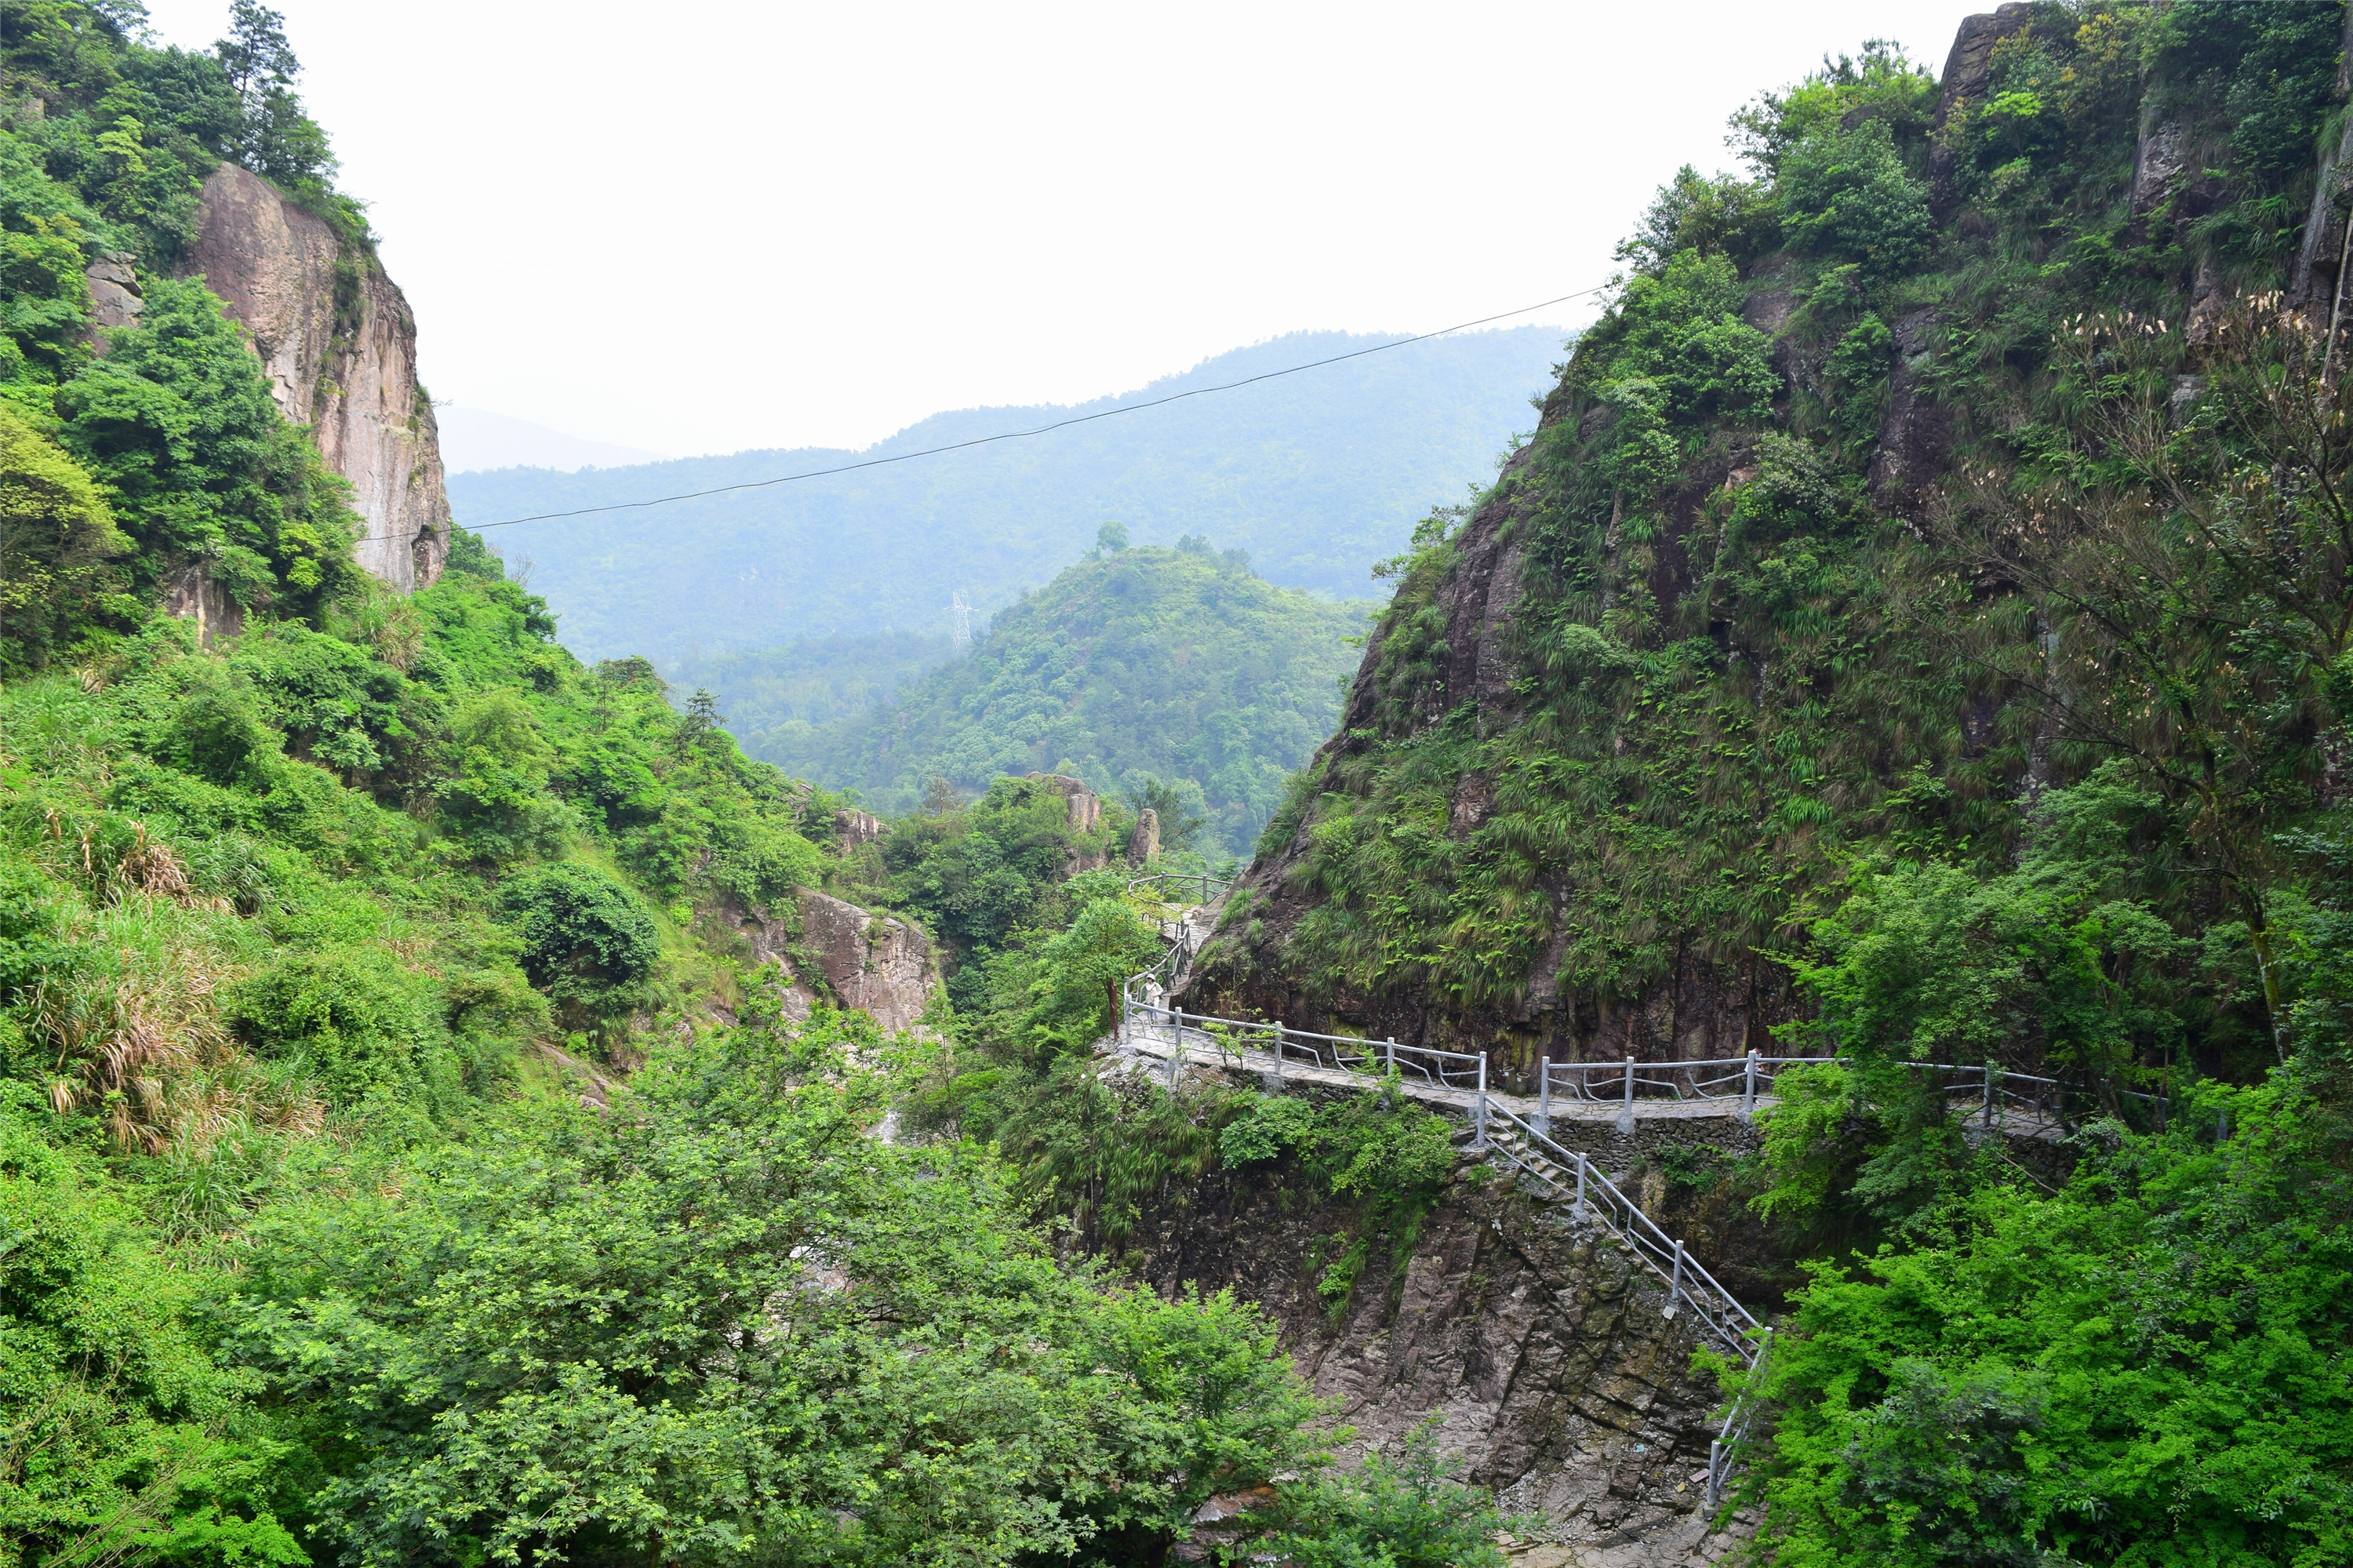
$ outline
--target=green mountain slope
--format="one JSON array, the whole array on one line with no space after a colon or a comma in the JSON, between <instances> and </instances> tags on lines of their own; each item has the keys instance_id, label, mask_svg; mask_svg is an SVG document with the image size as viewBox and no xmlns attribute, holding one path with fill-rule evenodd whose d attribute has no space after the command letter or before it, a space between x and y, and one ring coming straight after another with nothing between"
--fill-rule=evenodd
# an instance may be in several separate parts
<instances>
[{"instance_id":1,"label":"green mountain slope","mask_svg":"<svg viewBox=\"0 0 2353 1568\"><path fill-rule=\"evenodd\" d=\"M1293 783L1183 1004L1490 1052L1515 1083L1553 1061L1830 1057L1779 1077L1757 1160L1662 1178L1770 1221L1794 1286L1758 1376L1743 1504L1759 1510L1759 1559L1787 1563L2337 1562L2353 1542L2353 821L2342 761L2353 691L2353 386L2345 371L2353 31L2342 5L2178 2L2168 5L2017 4L1966 22L1941 81L1875 46L1737 115L1746 175L1675 178L1627 246L1627 281L1546 400L1541 428L1461 528L1429 527L1371 636L1341 726ZM1911 1063L2055 1078L2064 1100L2047 1171Z\"/></svg>"},{"instance_id":2,"label":"green mountain slope","mask_svg":"<svg viewBox=\"0 0 2353 1568\"><path fill-rule=\"evenodd\" d=\"M951 638L886 632L805 639L781 647L730 652L675 662L662 667L665 678L682 691L707 689L720 695L729 728L754 755L785 765L776 745L788 741L806 746L808 730L860 716L890 701L902 685L948 660L955 649Z\"/></svg>"},{"instance_id":3,"label":"green mountain slope","mask_svg":"<svg viewBox=\"0 0 2353 1568\"><path fill-rule=\"evenodd\" d=\"M1480 482L1512 434L1534 422L1528 402L1560 358L1560 333L1536 327L1462 334L1040 438L819 480L612 516L579 517L501 529L492 537L509 559L533 559L532 585L557 609L568 644L589 659L635 652L662 662L833 634L949 632L951 596L960 590L984 619L1044 581L1091 545L1101 522L1119 519L1137 541L1170 545L1187 533L1245 550L1270 580L1344 599L1365 594L1368 565L1402 548L1415 518ZM953 443L1141 402L1369 346L1382 338L1303 332L1229 353L1134 392L1074 407L983 408L935 415L863 452L815 450L755 451L574 475L521 470L453 476L449 491L457 521L468 524L741 483Z\"/></svg>"},{"instance_id":4,"label":"green mountain slope","mask_svg":"<svg viewBox=\"0 0 2353 1568\"><path fill-rule=\"evenodd\" d=\"M136 5L30 0L0 13L9 113L0 139L0 1562L299 1565L315 1563L1007 1561L1107 1542L1156 1556L1217 1489L1318 1470L1314 1405L1257 1313L1229 1299L1164 1301L1060 1261L995 1156L976 1145L900 1150L869 1131L919 1075L927 1046L786 989L744 927L787 951L806 982L799 890L824 882L955 917L959 950L1071 922L1070 864L1115 848L1121 815L1078 834L1061 804L1006 789L992 807L934 817L871 894L834 842L837 801L745 757L703 714L679 714L643 659L586 666L554 641L554 618L462 532L441 582L410 598L390 594L355 566L350 493L278 411L251 348L201 283L152 282L143 323L94 333L84 267L123 248L156 278L186 234L197 175L232 155L353 227L357 208L325 186L325 141L286 89L295 66L273 13L241 4L214 55L153 50L135 41ZM194 566L243 612L200 626L164 609ZM1090 975L1038 1020L1091 1040L1103 1003ZM922 850L984 861L1002 932ZM854 1291L825 1272L855 1256Z\"/></svg>"},{"instance_id":5,"label":"green mountain slope","mask_svg":"<svg viewBox=\"0 0 2353 1568\"><path fill-rule=\"evenodd\" d=\"M1203 819L1201 849L1237 853L1253 839L1280 799L1283 780L1330 727L1366 606L1338 604L1268 584L1243 563L1190 539L1175 550L1148 546L1098 553L1001 613L968 654L904 686L892 704L818 726L795 720L764 729L749 726L732 686L715 688L748 752L834 788L856 788L873 808L898 813L920 804L935 776L970 793L999 775L1043 771L1073 773L1107 797L1147 798L1155 783L1185 785L1183 814ZM759 655L742 654L711 666L724 680L757 669Z\"/></svg>"}]
</instances>

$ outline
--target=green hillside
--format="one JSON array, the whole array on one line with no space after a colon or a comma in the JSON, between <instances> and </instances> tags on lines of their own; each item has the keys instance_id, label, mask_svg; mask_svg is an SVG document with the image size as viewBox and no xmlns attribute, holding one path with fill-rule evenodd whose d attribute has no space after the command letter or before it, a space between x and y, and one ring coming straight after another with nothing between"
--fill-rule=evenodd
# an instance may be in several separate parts
<instances>
[{"instance_id":1,"label":"green hillside","mask_svg":"<svg viewBox=\"0 0 2353 1568\"><path fill-rule=\"evenodd\" d=\"M403 599L354 567L349 491L276 409L257 357L200 283L150 282L144 323L93 334L82 267L123 248L154 278L185 236L197 177L234 155L347 220L357 209L325 186L325 141L285 88L294 63L271 14L245 5L216 55L153 51L127 36L135 5L9 5L0 45L13 111L0 143L0 1564L269 1563L1124 1562L1157 1558L1214 1492L1326 1473L1319 1412L1255 1309L1222 1297L1164 1299L1058 1254L1036 1217L1070 1208L976 1142L903 1148L870 1138L882 1113L926 1083L943 1037L987 1031L1051 1056L1092 1043L1106 1006L1096 969L1153 940L1111 872L1084 885L1108 944L1049 940L1077 918L1069 867L1119 847L1125 818L1075 834L1062 802L1009 784L894 838L890 863L839 853L835 800L745 757L704 711L678 712L645 660L585 665L554 641L555 620L463 531L438 585ZM934 1000L938 1035L885 1039L864 1014L837 1012L802 941L797 889L823 884L934 924L974 1012ZM164 613L162 588L196 564L244 614L236 636ZM807 1021L742 927L764 916L818 994ZM1335 1478L1334 1493L1377 1534L1375 1499ZM1457 1522L1491 1512L1454 1487Z\"/></svg>"},{"instance_id":2,"label":"green hillside","mask_svg":"<svg viewBox=\"0 0 2353 1568\"><path fill-rule=\"evenodd\" d=\"M683 692L704 688L721 695L728 727L753 755L789 767L771 736L806 743L810 730L857 717L890 701L902 685L947 660L954 650L953 640L899 631L810 638L779 647L723 653L673 662L662 667L665 678Z\"/></svg>"},{"instance_id":3,"label":"green hillside","mask_svg":"<svg viewBox=\"0 0 2353 1568\"><path fill-rule=\"evenodd\" d=\"M1198 823L1198 850L1223 854L1244 852L1281 798L1284 780L1331 728L1366 606L1338 604L1268 584L1237 554L1219 555L1196 537L1176 546L1103 549L999 614L969 653L903 686L892 703L820 726L794 718L764 728L745 715L758 712L760 655L744 654L691 668L698 680L709 669L723 712L749 753L833 788L856 788L869 806L895 814L921 804L934 778L975 793L998 775L1059 771L1082 778L1104 797L1183 802L1162 813L1173 837L1185 821Z\"/></svg>"},{"instance_id":4,"label":"green hillside","mask_svg":"<svg viewBox=\"0 0 2353 1568\"><path fill-rule=\"evenodd\" d=\"M663 663L826 636L889 632L946 636L953 594L962 592L984 621L1087 549L1104 519L1119 519L1137 542L1168 546L1188 534L1246 551L1270 581L1344 599L1366 595L1369 565L1404 548L1415 519L1483 482L1512 435L1533 425L1529 398L1551 381L1562 347L1558 330L1532 327L1462 334L1042 437L804 482L626 513L506 527L489 536L510 560L532 559L531 581L563 618L567 644L588 659L638 652ZM979 408L935 415L861 452L811 449L754 451L573 474L525 470L454 475L448 486L456 519L467 524L727 486L944 445L1121 407L1371 346L1382 337L1303 332L1219 355L1133 392L1073 407Z\"/></svg>"}]
</instances>

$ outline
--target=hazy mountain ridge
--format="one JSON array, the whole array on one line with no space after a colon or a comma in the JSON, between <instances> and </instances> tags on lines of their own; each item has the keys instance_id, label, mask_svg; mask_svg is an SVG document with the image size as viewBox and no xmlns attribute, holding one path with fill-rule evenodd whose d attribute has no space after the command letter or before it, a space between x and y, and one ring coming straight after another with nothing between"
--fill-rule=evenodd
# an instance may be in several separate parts
<instances>
[{"instance_id":1,"label":"hazy mountain ridge","mask_svg":"<svg viewBox=\"0 0 2353 1568\"><path fill-rule=\"evenodd\" d=\"M951 596L961 589L983 618L1048 578L1091 544L1102 521L1119 519L1140 543L1171 543L1187 533L1248 552L1269 580L1342 599L1366 595L1370 564L1402 548L1417 518L1483 480L1514 431L1534 425L1528 396L1548 382L1561 346L1557 329L1533 326L1435 340L1265 383L1037 437L800 482L628 512L499 528L487 536L510 559L533 560L533 586L556 608L567 643L586 657L640 652L665 662L730 648L761 648L832 633L948 631ZM964 409L934 416L860 453L833 449L763 450L574 474L517 471L453 476L453 507L467 525L770 480L1047 424L1371 346L1381 338L1303 332L1220 355L1136 391L1071 408Z\"/></svg>"}]
</instances>

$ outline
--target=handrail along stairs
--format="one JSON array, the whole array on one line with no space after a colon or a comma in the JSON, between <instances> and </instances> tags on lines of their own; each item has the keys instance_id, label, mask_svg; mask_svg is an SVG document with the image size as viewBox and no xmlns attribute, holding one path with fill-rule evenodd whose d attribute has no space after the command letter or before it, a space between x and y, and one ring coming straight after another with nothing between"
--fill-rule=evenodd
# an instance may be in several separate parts
<instances>
[{"instance_id":1,"label":"handrail along stairs","mask_svg":"<svg viewBox=\"0 0 2353 1568\"><path fill-rule=\"evenodd\" d=\"M1430 1086L1470 1091L1474 1131L1472 1149L1504 1162L1563 1198L1574 1193L1573 1217L1603 1225L1669 1287L1665 1317L1675 1318L1688 1305L1702 1330L1754 1372L1761 1366L1770 1332L1690 1254L1682 1240L1669 1237L1585 1155L1561 1148L1542 1125L1532 1126L1493 1099L1487 1090L1487 1055L1288 1029L1281 1023L1193 1015L1150 1001L1151 987L1172 991L1192 956L1189 924L1180 919L1177 935L1161 960L1122 983L1121 1037L1132 1040L1139 1018L1170 1025L1170 1082L1175 1082L1184 1056L1187 1024L1244 1032L1272 1056L1277 1075L1293 1057L1347 1072L1415 1076ZM1747 1429L1750 1406L1746 1391L1736 1397L1709 1454L1707 1500L1711 1509L1720 1501L1736 1450ZM1199 887L1206 905L1210 886L1228 889L1231 883L1199 874L1160 874L1134 878L1129 890L1149 884ZM1222 1056L1225 1041L1212 1035Z\"/></svg>"}]
</instances>

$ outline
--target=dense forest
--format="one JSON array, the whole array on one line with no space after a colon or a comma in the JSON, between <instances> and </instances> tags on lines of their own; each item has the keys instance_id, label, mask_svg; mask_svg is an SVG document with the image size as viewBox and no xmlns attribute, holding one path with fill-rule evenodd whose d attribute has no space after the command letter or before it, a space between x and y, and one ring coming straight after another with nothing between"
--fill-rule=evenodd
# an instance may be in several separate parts
<instances>
[{"instance_id":1,"label":"dense forest","mask_svg":"<svg viewBox=\"0 0 2353 1568\"><path fill-rule=\"evenodd\" d=\"M2345 6L2265 0L2015 5L1970 24L1943 79L1875 44L1738 112L1739 175L1675 176L1624 247L1620 288L1475 503L1430 513L1394 559L1344 706L1330 677L1357 610L1269 585L1241 556L1114 532L946 666L915 638L724 662L691 695L625 647L564 643L551 603L462 529L438 583L396 596L353 565L351 500L201 279L174 279L207 170L233 159L328 218L356 267L372 242L300 100L280 19L245 0L210 53L153 48L132 1L8 0L0 19L0 1563L1165 1563L1185 1550L1313 1568L1498 1568L1544 1525L1504 1517L1425 1428L1359 1461L1258 1302L1138 1276L1143 1237L1216 1182L1332 1226L1296 1261L1318 1310L1404 1291L1422 1225L1459 1189L1504 1184L1395 1079L1322 1097L1127 1074L1098 1055L1120 982L1161 955L1168 916L1137 871L1197 871L1268 817L1187 1001L1487 1051L1506 1076L1544 1057L1799 1050L1840 1060L1781 1075L1756 1150L1695 1170L1785 1280L1760 1372L1720 1545L1784 1564L2337 1563L2353 1558L2353 867L2341 711L2353 686L2353 448L2341 303L2352 148ZM928 946L921 1025L889 1033L832 991L803 913L823 898L919 927ZM1926 1058L2052 1075L2092 1107L2030 1169L1903 1065ZM852 772L891 818L750 755L721 725L731 705ZM94 326L91 270L126 265L144 281L137 323ZM238 629L168 611L190 574L240 612ZM1323 714L1324 744L1276 795L1271 772ZM1143 808L1166 824L1157 864L1129 863ZM1207 1504L1253 1502L1206 1546Z\"/></svg>"},{"instance_id":2,"label":"dense forest","mask_svg":"<svg viewBox=\"0 0 2353 1568\"><path fill-rule=\"evenodd\" d=\"M843 634L948 635L956 592L985 620L1089 549L1103 519L1121 519L1137 542L1169 546L1191 534L1246 551L1270 581L1345 600L1366 596L1368 566L1404 548L1417 516L1482 484L1512 436L1535 423L1528 398L1551 381L1561 352L1558 330L1532 327L1464 334L1039 438L634 513L499 528L496 537L509 560L535 562L530 580L564 619L568 643L589 659L638 653L661 664ZM449 489L457 521L466 525L751 482L965 441L1176 395L1396 340L1334 333L1299 333L1219 355L1131 393L1071 407L982 408L935 415L862 451L806 450L754 451L573 474L522 470L454 476Z\"/></svg>"},{"instance_id":3,"label":"dense forest","mask_svg":"<svg viewBox=\"0 0 2353 1568\"><path fill-rule=\"evenodd\" d=\"M939 779L968 795L1000 775L1048 771L1080 777L1102 795L1156 807L1165 844L1227 856L1246 853L1281 798L1283 782L1330 730L1365 609L1272 587L1250 570L1247 556L1187 535L1172 548L1128 546L1124 527L1104 524L1092 556L998 614L967 655L904 685L890 703L852 705L838 684L820 683L839 657L830 641L769 656L745 652L687 666L680 676L712 687L746 752L825 786L856 789L868 807L897 814L913 808ZM812 721L784 705L824 703L840 716Z\"/></svg>"},{"instance_id":4,"label":"dense forest","mask_svg":"<svg viewBox=\"0 0 2353 1568\"><path fill-rule=\"evenodd\" d=\"M787 747L807 746L814 733L839 722L859 719L889 702L902 685L946 661L955 651L953 638L901 631L811 637L780 646L678 661L662 666L663 676L681 690L708 690L724 709L726 726L751 754L792 770Z\"/></svg>"}]
</instances>

